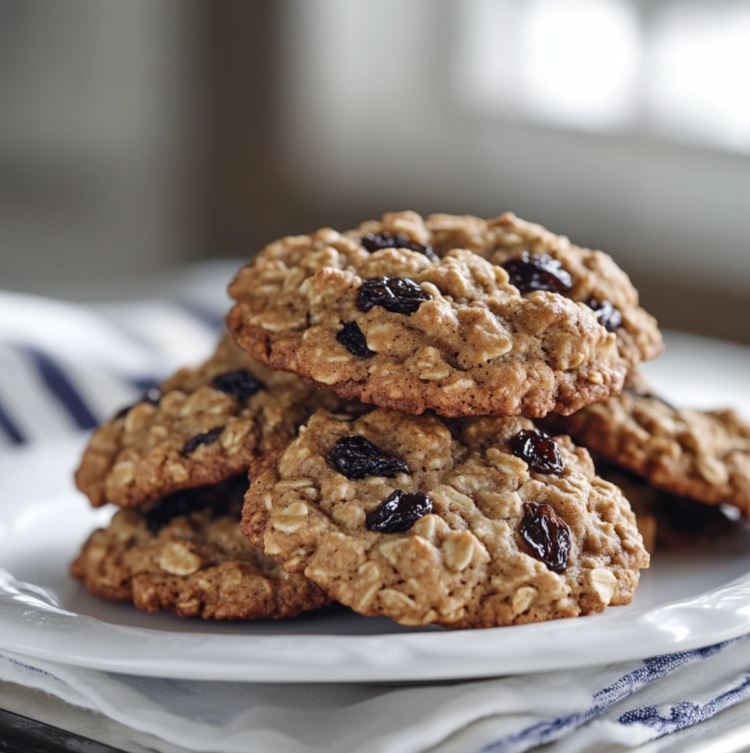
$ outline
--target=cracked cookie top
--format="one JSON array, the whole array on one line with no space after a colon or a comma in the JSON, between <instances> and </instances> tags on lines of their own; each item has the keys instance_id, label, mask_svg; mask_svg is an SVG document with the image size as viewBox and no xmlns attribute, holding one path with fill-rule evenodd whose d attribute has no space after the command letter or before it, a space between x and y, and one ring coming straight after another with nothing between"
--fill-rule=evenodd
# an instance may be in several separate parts
<instances>
[{"instance_id":1,"label":"cracked cookie top","mask_svg":"<svg viewBox=\"0 0 750 753\"><path fill-rule=\"evenodd\" d=\"M437 252L458 247L470 249L496 264L505 266L522 285L554 284L554 276L562 276L566 295L591 307L606 328L616 333L618 349L631 366L657 356L663 349L663 341L654 318L640 306L638 293L625 272L605 252L576 246L567 237L554 234L542 226L519 218L507 212L489 220L468 216L437 214L426 217L425 227Z\"/></svg>"},{"instance_id":2,"label":"cracked cookie top","mask_svg":"<svg viewBox=\"0 0 750 753\"><path fill-rule=\"evenodd\" d=\"M564 437L549 437L537 431L529 420L517 417L444 420L432 415L412 416L379 409L351 421L319 410L300 431L298 437L264 462L246 494L242 527L249 539L290 572L304 573L334 598L361 614L387 616L405 625L441 624L452 627L487 627L573 616L601 611L608 605L628 603L648 558L627 501L616 487L596 476L589 454Z\"/></svg>"},{"instance_id":3,"label":"cracked cookie top","mask_svg":"<svg viewBox=\"0 0 750 753\"><path fill-rule=\"evenodd\" d=\"M523 415L537 418L552 411L569 413L620 390L630 363L658 352L660 340L653 320L637 306L637 295L626 277L606 255L588 251L593 260L587 268L581 248L569 258L560 248L560 261L548 254L538 270L536 253L510 267L489 262L491 242L467 251L469 237L446 229L445 215L424 220L413 212L386 214L382 222L369 222L345 234L326 228L307 236L288 237L267 246L253 262L239 271L229 289L236 303L226 319L236 343L270 367L290 371L346 397L411 413L432 409L442 415ZM632 338L642 331L642 349L623 346L620 332L632 331ZM614 327L618 314L625 324ZM601 274L601 288L594 284Z\"/></svg>"},{"instance_id":4,"label":"cracked cookie top","mask_svg":"<svg viewBox=\"0 0 750 753\"><path fill-rule=\"evenodd\" d=\"M75 475L77 485L95 507L110 502L125 507L136 506L179 490L217 483L248 469L262 454L289 441L299 424L318 406L333 407L332 398L312 389L290 374L271 372L235 346L229 338L224 338L213 355L200 367L182 369L164 382L160 389L148 391L140 402L125 408L94 432Z\"/></svg>"}]
</instances>

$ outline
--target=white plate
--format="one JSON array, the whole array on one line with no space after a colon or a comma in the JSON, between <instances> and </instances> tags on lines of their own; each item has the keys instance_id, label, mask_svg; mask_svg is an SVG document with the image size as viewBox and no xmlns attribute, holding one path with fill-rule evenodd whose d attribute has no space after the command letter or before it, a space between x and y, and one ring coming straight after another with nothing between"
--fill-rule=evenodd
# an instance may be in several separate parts
<instances>
[{"instance_id":1,"label":"white plate","mask_svg":"<svg viewBox=\"0 0 750 753\"><path fill-rule=\"evenodd\" d=\"M92 511L72 488L69 475L82 444L78 441L7 455L0 460L0 569L0 639L0 648L34 657L75 665L142 675L209 680L240 680L262 682L391 682L465 678L545 671L622 661L704 645L735 637L750 630L750 532L741 529L732 539L686 552L656 555L630 606L610 609L603 615L524 626L468 631L406 629L383 619L364 619L340 608L287 621L223 624L144 614L128 606L107 604L91 597L67 575L67 564L89 530L109 519L110 510ZM658 385L669 385L671 399L706 404L734 404L750 414L745 388L750 381L750 360L745 349L684 339L672 341L672 353L655 363L652 374ZM717 373L716 362L729 366Z\"/></svg>"}]
</instances>

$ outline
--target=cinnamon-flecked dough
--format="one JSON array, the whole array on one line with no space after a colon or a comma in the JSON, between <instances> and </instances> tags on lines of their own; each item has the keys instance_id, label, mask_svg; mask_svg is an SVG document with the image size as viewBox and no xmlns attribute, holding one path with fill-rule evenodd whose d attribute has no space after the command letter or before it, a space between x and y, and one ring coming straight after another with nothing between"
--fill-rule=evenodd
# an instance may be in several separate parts
<instances>
[{"instance_id":1,"label":"cinnamon-flecked dough","mask_svg":"<svg viewBox=\"0 0 750 753\"><path fill-rule=\"evenodd\" d=\"M484 241L468 249L473 218L454 218L451 230L445 215L424 220L413 212L400 212L343 234L327 228L307 236L286 237L266 247L249 265L239 271L229 289L236 303L226 319L236 343L271 368L293 372L342 396L410 413L432 409L442 415L523 415L536 418L553 411L567 414L619 392L631 364L660 352L661 340L654 320L637 305L637 292L608 256L549 241L547 250L572 268L559 274L573 277L570 290L519 290L503 267L482 257L501 260L492 244L500 241L487 230ZM595 294L617 305L624 324L610 332L600 320L601 313L580 300Z\"/></svg>"},{"instance_id":2,"label":"cinnamon-flecked dough","mask_svg":"<svg viewBox=\"0 0 750 753\"><path fill-rule=\"evenodd\" d=\"M537 255L546 255L559 262L571 277L572 287L568 294L573 300L595 305L607 302L614 306L621 318L621 324L615 328L618 350L631 366L657 356L663 349L663 340L654 318L640 306L638 293L627 275L608 254L601 251L577 246L564 236L556 235L542 226L522 219L508 211L495 218L486 220L471 216L435 214L426 218L425 225L438 251L459 247L472 250L496 264L502 265L519 258L525 252Z\"/></svg>"},{"instance_id":3,"label":"cinnamon-flecked dough","mask_svg":"<svg viewBox=\"0 0 750 753\"><path fill-rule=\"evenodd\" d=\"M177 491L216 483L247 470L265 453L288 442L298 426L318 406L334 407L336 399L310 387L291 374L270 371L251 358L225 337L211 357L199 367L181 369L143 400L121 412L94 431L75 476L77 485L95 507L110 502L123 507L137 506Z\"/></svg>"},{"instance_id":4,"label":"cinnamon-flecked dough","mask_svg":"<svg viewBox=\"0 0 750 753\"><path fill-rule=\"evenodd\" d=\"M596 476L589 454L562 436L543 442L552 465L541 466L520 448L536 437L531 421L518 417L447 420L430 415L416 417L380 409L352 421L321 411L313 415L289 446L267 459L246 493L242 527L249 539L290 572L306 575L336 600L362 614L387 616L405 625L439 624L451 627L491 627L601 612L607 605L628 604L639 579L639 570L649 564L631 509L618 488Z\"/></svg>"},{"instance_id":5,"label":"cinnamon-flecked dough","mask_svg":"<svg viewBox=\"0 0 750 753\"><path fill-rule=\"evenodd\" d=\"M655 487L707 504L727 504L735 506L744 517L750 517L750 424L732 410L696 410L672 406L650 391L644 391L642 377L636 377L639 386L629 388L619 395L567 417L550 416L546 423L552 430L570 434L574 440L608 463L636 474Z\"/></svg>"},{"instance_id":6,"label":"cinnamon-flecked dough","mask_svg":"<svg viewBox=\"0 0 750 753\"><path fill-rule=\"evenodd\" d=\"M285 618L323 606L328 600L324 592L300 574L288 574L241 534L238 523L243 489L247 486L246 480L239 492L219 506L200 507L190 511L183 497L159 502L142 510L119 510L108 526L92 533L71 566L71 571L93 595L107 600L128 601L147 612L170 611L182 617L200 616L206 619L232 619ZM205 493L215 503L223 484L216 488ZM201 490L186 493L194 506Z\"/></svg>"}]
</instances>

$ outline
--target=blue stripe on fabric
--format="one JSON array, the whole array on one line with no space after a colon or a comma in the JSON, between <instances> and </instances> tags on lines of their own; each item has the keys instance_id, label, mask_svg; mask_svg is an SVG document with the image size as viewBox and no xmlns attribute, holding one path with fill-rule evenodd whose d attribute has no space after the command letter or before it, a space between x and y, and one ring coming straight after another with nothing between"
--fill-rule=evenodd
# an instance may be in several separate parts
<instances>
[{"instance_id":1,"label":"blue stripe on fabric","mask_svg":"<svg viewBox=\"0 0 750 753\"><path fill-rule=\"evenodd\" d=\"M0 427L13 444L23 444L26 440L21 431L5 410L0 403Z\"/></svg>"},{"instance_id":2,"label":"blue stripe on fabric","mask_svg":"<svg viewBox=\"0 0 750 753\"><path fill-rule=\"evenodd\" d=\"M632 709L624 714L618 719L618 723L625 725L638 724L649 726L658 733L655 737L661 737L676 732L693 725L705 721L720 712L750 697L750 672L747 672L738 684L705 703L684 702L659 706L646 706Z\"/></svg>"},{"instance_id":3,"label":"blue stripe on fabric","mask_svg":"<svg viewBox=\"0 0 750 753\"><path fill-rule=\"evenodd\" d=\"M155 377L136 377L127 381L131 384L138 390L145 392L150 389L159 385L161 380Z\"/></svg>"},{"instance_id":4,"label":"blue stripe on fabric","mask_svg":"<svg viewBox=\"0 0 750 753\"><path fill-rule=\"evenodd\" d=\"M96 426L99 422L89 407L65 374L61 367L47 355L33 348L25 347L23 348L33 361L42 379L51 392L55 396L81 429L90 429Z\"/></svg>"},{"instance_id":5,"label":"blue stripe on fabric","mask_svg":"<svg viewBox=\"0 0 750 753\"><path fill-rule=\"evenodd\" d=\"M644 659L641 666L624 675L608 687L602 689L593 696L594 704L586 710L533 725L520 732L492 742L481 748L480 753L512 753L545 743L558 738L563 730L576 729L600 715L610 707L633 693L691 663L702 660L722 651L743 637L698 649Z\"/></svg>"},{"instance_id":6,"label":"blue stripe on fabric","mask_svg":"<svg viewBox=\"0 0 750 753\"><path fill-rule=\"evenodd\" d=\"M1 658L24 670L30 671L36 674L42 675L51 678L57 682L61 682L59 678L46 671L36 667L26 664L8 656L4 656Z\"/></svg>"}]
</instances>

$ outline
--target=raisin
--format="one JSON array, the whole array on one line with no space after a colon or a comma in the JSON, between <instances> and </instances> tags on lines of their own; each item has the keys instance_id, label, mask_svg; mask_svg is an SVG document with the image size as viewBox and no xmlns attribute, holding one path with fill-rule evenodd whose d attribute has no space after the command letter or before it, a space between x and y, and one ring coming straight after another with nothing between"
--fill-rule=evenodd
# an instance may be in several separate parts
<instances>
[{"instance_id":1,"label":"raisin","mask_svg":"<svg viewBox=\"0 0 750 753\"><path fill-rule=\"evenodd\" d=\"M395 234L385 231L378 233L371 233L366 235L361 238L361 242L365 249L370 253L386 248L402 248L423 254L432 261L437 261L438 258L432 247L428 244L420 244L400 234Z\"/></svg>"},{"instance_id":2,"label":"raisin","mask_svg":"<svg viewBox=\"0 0 750 753\"><path fill-rule=\"evenodd\" d=\"M148 403L154 405L158 405L162 397L162 393L159 387L151 387L144 391L139 400L120 409L114 416L115 420L125 417L134 406L142 403Z\"/></svg>"},{"instance_id":3,"label":"raisin","mask_svg":"<svg viewBox=\"0 0 750 753\"><path fill-rule=\"evenodd\" d=\"M241 404L266 386L261 382L247 369L239 369L220 374L214 377L211 382L212 386L219 390L236 397Z\"/></svg>"},{"instance_id":4,"label":"raisin","mask_svg":"<svg viewBox=\"0 0 750 753\"><path fill-rule=\"evenodd\" d=\"M622 324L622 316L619 310L610 301L605 299L601 301L593 297L585 302L596 314L597 319L602 326L608 331L613 332L619 328Z\"/></svg>"},{"instance_id":5,"label":"raisin","mask_svg":"<svg viewBox=\"0 0 750 753\"><path fill-rule=\"evenodd\" d=\"M366 279L358 290L357 305L360 310L368 312L375 306L380 306L390 312L410 315L417 311L421 304L430 299L430 295L423 290L419 285L409 278L404 278L384 276Z\"/></svg>"},{"instance_id":6,"label":"raisin","mask_svg":"<svg viewBox=\"0 0 750 753\"><path fill-rule=\"evenodd\" d=\"M193 453L199 446L215 442L223 431L224 426L217 426L198 434L187 440L180 451L181 456L186 457Z\"/></svg>"},{"instance_id":7,"label":"raisin","mask_svg":"<svg viewBox=\"0 0 750 753\"><path fill-rule=\"evenodd\" d=\"M350 353L360 358L370 358L376 354L369 348L364 334L355 321L349 321L343 323L342 329L336 334L336 340L349 350Z\"/></svg>"},{"instance_id":8,"label":"raisin","mask_svg":"<svg viewBox=\"0 0 750 753\"><path fill-rule=\"evenodd\" d=\"M217 484L178 491L160 499L146 510L144 517L150 531L155 535L175 517L186 515L199 510L210 508L214 516L234 514L238 516L241 510L243 496L248 486L247 474L240 474Z\"/></svg>"},{"instance_id":9,"label":"raisin","mask_svg":"<svg viewBox=\"0 0 750 753\"><path fill-rule=\"evenodd\" d=\"M558 573L565 572L571 547L571 536L569 526L555 512L551 505L528 502L523 505L523 516L520 532L522 537L531 550L533 556L542 562L552 571Z\"/></svg>"},{"instance_id":10,"label":"raisin","mask_svg":"<svg viewBox=\"0 0 750 753\"><path fill-rule=\"evenodd\" d=\"M432 501L427 495L420 493L409 494L401 490L395 490L386 500L366 514L366 526L368 530L386 533L402 532L411 528L414 523L422 517L432 512Z\"/></svg>"},{"instance_id":11,"label":"raisin","mask_svg":"<svg viewBox=\"0 0 750 753\"><path fill-rule=\"evenodd\" d=\"M516 287L523 293L535 291L547 291L564 294L570 291L573 286L572 277L562 266L558 261L547 255L532 254L525 250L520 257L508 261L502 265L508 274L510 283Z\"/></svg>"},{"instance_id":12,"label":"raisin","mask_svg":"<svg viewBox=\"0 0 750 753\"><path fill-rule=\"evenodd\" d=\"M410 473L409 467L403 460L387 453L362 436L355 435L340 438L335 444L329 455L329 461L338 472L350 479L362 479L369 476L394 477L399 473Z\"/></svg>"},{"instance_id":13,"label":"raisin","mask_svg":"<svg viewBox=\"0 0 750 753\"><path fill-rule=\"evenodd\" d=\"M553 439L543 432L532 430L521 430L510 439L510 447L513 454L525 461L532 470L540 473L560 475L565 467L557 445Z\"/></svg>"}]
</instances>

